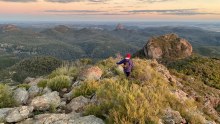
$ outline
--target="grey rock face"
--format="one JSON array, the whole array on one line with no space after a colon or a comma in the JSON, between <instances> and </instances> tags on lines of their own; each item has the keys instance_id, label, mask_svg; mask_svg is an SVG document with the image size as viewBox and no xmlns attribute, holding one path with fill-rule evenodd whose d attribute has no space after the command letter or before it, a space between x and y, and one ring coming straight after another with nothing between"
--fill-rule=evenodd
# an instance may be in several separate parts
<instances>
[{"instance_id":1,"label":"grey rock face","mask_svg":"<svg viewBox=\"0 0 220 124\"><path fill-rule=\"evenodd\" d=\"M90 102L90 99L88 99L82 96L79 96L79 97L72 99L70 103L67 105L67 109L74 111L79 111L77 110L81 109Z\"/></svg>"},{"instance_id":2,"label":"grey rock face","mask_svg":"<svg viewBox=\"0 0 220 124\"><path fill-rule=\"evenodd\" d=\"M33 110L33 107L31 106L22 106L20 107L14 108L14 109L10 111L6 117L6 122L12 123L13 122L18 122L23 120L29 117L31 114Z\"/></svg>"},{"instance_id":3,"label":"grey rock face","mask_svg":"<svg viewBox=\"0 0 220 124\"><path fill-rule=\"evenodd\" d=\"M5 121L5 118L9 112L10 111L14 108L2 108L4 109L0 109L0 124L1 122L1 121Z\"/></svg>"},{"instance_id":4,"label":"grey rock face","mask_svg":"<svg viewBox=\"0 0 220 124\"><path fill-rule=\"evenodd\" d=\"M25 88L19 88L14 91L13 96L16 101L19 105L24 104L26 104L28 99L29 95Z\"/></svg>"},{"instance_id":5,"label":"grey rock face","mask_svg":"<svg viewBox=\"0 0 220 124\"><path fill-rule=\"evenodd\" d=\"M36 97L32 100L31 105L32 106L33 106L35 110L45 110L49 109L50 106L53 105L53 107L58 107L60 104L61 100L59 96L59 93L55 91L54 92L48 93L41 96Z\"/></svg>"},{"instance_id":6,"label":"grey rock face","mask_svg":"<svg viewBox=\"0 0 220 124\"><path fill-rule=\"evenodd\" d=\"M38 86L34 85L33 85L28 89L29 95L29 97L33 98L34 97L38 95L40 91L40 88Z\"/></svg>"},{"instance_id":7,"label":"grey rock face","mask_svg":"<svg viewBox=\"0 0 220 124\"><path fill-rule=\"evenodd\" d=\"M93 115L88 115L90 116L81 117L77 119L73 120L69 120L71 121L68 123L73 124L104 124L104 121L98 118Z\"/></svg>"}]
</instances>

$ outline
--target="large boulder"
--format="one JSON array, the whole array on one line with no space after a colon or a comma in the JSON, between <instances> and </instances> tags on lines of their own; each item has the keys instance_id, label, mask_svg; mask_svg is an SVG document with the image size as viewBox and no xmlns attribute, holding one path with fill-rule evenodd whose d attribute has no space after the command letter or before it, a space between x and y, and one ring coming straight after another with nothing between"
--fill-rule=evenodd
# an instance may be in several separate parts
<instances>
[{"instance_id":1,"label":"large boulder","mask_svg":"<svg viewBox=\"0 0 220 124\"><path fill-rule=\"evenodd\" d=\"M70 120L69 123L72 124L104 124L104 121L99 118L98 118L93 115L88 115L90 116L81 117L77 119L73 120Z\"/></svg>"},{"instance_id":2,"label":"large boulder","mask_svg":"<svg viewBox=\"0 0 220 124\"><path fill-rule=\"evenodd\" d=\"M0 123L5 121L5 118L7 115L13 108L3 108L1 109L0 110Z\"/></svg>"},{"instance_id":3,"label":"large boulder","mask_svg":"<svg viewBox=\"0 0 220 124\"><path fill-rule=\"evenodd\" d=\"M193 52L192 46L187 40L179 37L178 35L174 34L173 34L162 35L164 36L155 37L151 38L145 46L144 45L143 51L145 55L145 57L153 59L170 59L172 60L185 58L192 55L192 50Z\"/></svg>"},{"instance_id":4,"label":"large boulder","mask_svg":"<svg viewBox=\"0 0 220 124\"><path fill-rule=\"evenodd\" d=\"M13 98L16 100L17 104L21 105L22 104L26 104L29 97L29 95L25 88L18 88L14 91L13 96Z\"/></svg>"},{"instance_id":5,"label":"large boulder","mask_svg":"<svg viewBox=\"0 0 220 124\"><path fill-rule=\"evenodd\" d=\"M35 110L45 110L49 109L51 105L56 108L57 107L60 105L61 100L59 96L59 93L56 91L53 92L44 94L44 95L36 97L32 100L31 105L32 106L33 106Z\"/></svg>"},{"instance_id":6,"label":"large boulder","mask_svg":"<svg viewBox=\"0 0 220 124\"><path fill-rule=\"evenodd\" d=\"M32 98L36 96L40 93L40 89L37 85L33 85L28 89L29 97Z\"/></svg>"},{"instance_id":7,"label":"large boulder","mask_svg":"<svg viewBox=\"0 0 220 124\"><path fill-rule=\"evenodd\" d=\"M69 110L76 111L80 111L82 109L84 109L82 108L90 102L90 99L86 98L82 96L79 96L79 97L72 99L70 103L67 105L67 109Z\"/></svg>"},{"instance_id":8,"label":"large boulder","mask_svg":"<svg viewBox=\"0 0 220 124\"><path fill-rule=\"evenodd\" d=\"M104 121L92 115L87 116L83 117L80 116L82 115L75 113L71 113L69 114L45 114L37 115L33 118L30 118L19 123L20 124L104 124Z\"/></svg>"},{"instance_id":9,"label":"large boulder","mask_svg":"<svg viewBox=\"0 0 220 124\"><path fill-rule=\"evenodd\" d=\"M181 117L180 113L177 111L175 111L171 109L166 109L165 112L165 114L162 119L163 119L164 124L186 124L186 120L185 119Z\"/></svg>"},{"instance_id":10,"label":"large boulder","mask_svg":"<svg viewBox=\"0 0 220 124\"><path fill-rule=\"evenodd\" d=\"M101 77L103 73L101 69L100 68L96 66L91 66L93 67L86 68L81 71L78 78L80 80L99 80Z\"/></svg>"},{"instance_id":11,"label":"large boulder","mask_svg":"<svg viewBox=\"0 0 220 124\"><path fill-rule=\"evenodd\" d=\"M14 109L10 111L6 117L6 122L10 123L17 122L21 121L29 117L31 114L33 110L33 107L31 106L23 106L15 108Z\"/></svg>"}]
</instances>

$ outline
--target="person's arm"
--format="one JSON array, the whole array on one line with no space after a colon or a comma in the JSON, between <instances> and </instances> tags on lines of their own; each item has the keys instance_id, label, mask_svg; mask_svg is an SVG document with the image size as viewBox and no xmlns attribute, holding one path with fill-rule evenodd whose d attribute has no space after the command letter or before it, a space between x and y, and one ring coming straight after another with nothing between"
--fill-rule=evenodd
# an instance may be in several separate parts
<instances>
[{"instance_id":1,"label":"person's arm","mask_svg":"<svg viewBox=\"0 0 220 124\"><path fill-rule=\"evenodd\" d=\"M120 64L124 63L125 59L121 60L122 61L115 63L119 65Z\"/></svg>"}]
</instances>

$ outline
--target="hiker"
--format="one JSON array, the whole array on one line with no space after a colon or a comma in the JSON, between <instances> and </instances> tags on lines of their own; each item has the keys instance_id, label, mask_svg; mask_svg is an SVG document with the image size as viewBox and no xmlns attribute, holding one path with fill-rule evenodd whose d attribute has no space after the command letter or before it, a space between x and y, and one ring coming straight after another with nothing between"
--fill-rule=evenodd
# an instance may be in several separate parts
<instances>
[{"instance_id":1,"label":"hiker","mask_svg":"<svg viewBox=\"0 0 220 124\"><path fill-rule=\"evenodd\" d=\"M124 72L125 73L127 77L129 77L133 67L133 63L131 59L131 54L128 53L124 59L119 62L115 63L119 65L122 64L123 64Z\"/></svg>"}]
</instances>

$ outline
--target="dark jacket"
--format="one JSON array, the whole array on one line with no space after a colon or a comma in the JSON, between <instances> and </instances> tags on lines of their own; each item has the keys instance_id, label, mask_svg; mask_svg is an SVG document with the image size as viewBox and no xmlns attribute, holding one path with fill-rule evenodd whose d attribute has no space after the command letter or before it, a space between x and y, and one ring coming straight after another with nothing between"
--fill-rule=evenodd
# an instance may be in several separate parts
<instances>
[{"instance_id":1,"label":"dark jacket","mask_svg":"<svg viewBox=\"0 0 220 124\"><path fill-rule=\"evenodd\" d=\"M119 64L124 64L125 65L127 61L129 64L130 65L126 68L124 68L124 72L131 72L131 71L133 67L133 63L131 59L124 59L119 62L116 63Z\"/></svg>"}]
</instances>

